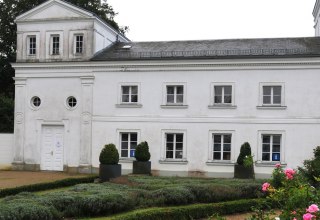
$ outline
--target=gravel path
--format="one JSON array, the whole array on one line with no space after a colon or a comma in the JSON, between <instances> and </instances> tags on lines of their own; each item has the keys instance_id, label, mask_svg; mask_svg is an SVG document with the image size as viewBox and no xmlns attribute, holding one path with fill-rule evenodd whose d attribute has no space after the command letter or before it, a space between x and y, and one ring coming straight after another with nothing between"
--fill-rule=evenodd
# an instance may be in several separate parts
<instances>
[{"instance_id":1,"label":"gravel path","mask_svg":"<svg viewBox=\"0 0 320 220\"><path fill-rule=\"evenodd\" d=\"M62 179L71 178L83 177L87 175L79 174L69 174L61 172L38 172L16 171L0 171L0 189L7 188L11 188L19 186L32 184L39 183L49 182Z\"/></svg>"}]
</instances>

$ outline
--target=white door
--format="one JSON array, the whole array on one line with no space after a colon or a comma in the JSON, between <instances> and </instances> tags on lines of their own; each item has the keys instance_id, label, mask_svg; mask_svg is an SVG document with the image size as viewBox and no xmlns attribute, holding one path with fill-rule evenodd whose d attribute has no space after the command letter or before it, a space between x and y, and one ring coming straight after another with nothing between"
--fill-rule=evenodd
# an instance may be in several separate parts
<instances>
[{"instance_id":1,"label":"white door","mask_svg":"<svg viewBox=\"0 0 320 220\"><path fill-rule=\"evenodd\" d=\"M63 141L64 127L62 126L53 126L49 125L47 126L43 126L42 129L41 153L41 170L63 171L63 158L64 146Z\"/></svg>"}]
</instances>

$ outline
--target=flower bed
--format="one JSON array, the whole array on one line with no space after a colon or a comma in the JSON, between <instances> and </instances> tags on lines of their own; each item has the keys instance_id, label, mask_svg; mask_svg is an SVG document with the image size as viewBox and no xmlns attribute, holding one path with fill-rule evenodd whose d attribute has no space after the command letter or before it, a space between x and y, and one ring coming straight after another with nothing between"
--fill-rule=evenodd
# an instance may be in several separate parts
<instances>
[{"instance_id":1,"label":"flower bed","mask_svg":"<svg viewBox=\"0 0 320 220\"><path fill-rule=\"evenodd\" d=\"M283 169L280 164L277 164L273 172L273 178L270 183L266 181L262 186L262 191L267 194L269 198L275 201L281 209L281 213L278 219L307 220L312 220L316 219L319 211L317 204L319 204L319 191L314 187L310 185L302 175L295 170L290 168Z\"/></svg>"}]
</instances>

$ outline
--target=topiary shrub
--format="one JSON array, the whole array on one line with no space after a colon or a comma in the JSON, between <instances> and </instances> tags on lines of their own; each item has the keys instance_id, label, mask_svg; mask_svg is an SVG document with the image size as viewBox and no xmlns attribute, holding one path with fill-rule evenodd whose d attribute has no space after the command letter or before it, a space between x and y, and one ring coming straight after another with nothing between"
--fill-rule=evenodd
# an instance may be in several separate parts
<instances>
[{"instance_id":1,"label":"topiary shrub","mask_svg":"<svg viewBox=\"0 0 320 220\"><path fill-rule=\"evenodd\" d=\"M320 146L318 146L313 150L314 156L312 159L308 160L304 160L303 165L303 167L300 167L298 168L301 174L306 178L308 182L314 186L315 186L319 187L320 185L319 181L320 175Z\"/></svg>"},{"instance_id":2,"label":"topiary shrub","mask_svg":"<svg viewBox=\"0 0 320 220\"><path fill-rule=\"evenodd\" d=\"M106 145L105 145L100 154L99 159L100 163L103 164L110 165L114 164L118 164L119 160L119 155L118 150L117 150L115 145L113 144L108 144Z\"/></svg>"},{"instance_id":3,"label":"topiary shrub","mask_svg":"<svg viewBox=\"0 0 320 220\"><path fill-rule=\"evenodd\" d=\"M251 156L251 148L249 143L247 142L245 142L241 147L240 149L240 153L237 159L238 166L239 165L244 165L244 162L245 158Z\"/></svg>"},{"instance_id":4,"label":"topiary shrub","mask_svg":"<svg viewBox=\"0 0 320 220\"><path fill-rule=\"evenodd\" d=\"M142 142L138 145L137 146L135 152L135 157L137 161L149 161L149 160L151 156L149 151L149 147L147 142L145 141L146 142Z\"/></svg>"}]
</instances>

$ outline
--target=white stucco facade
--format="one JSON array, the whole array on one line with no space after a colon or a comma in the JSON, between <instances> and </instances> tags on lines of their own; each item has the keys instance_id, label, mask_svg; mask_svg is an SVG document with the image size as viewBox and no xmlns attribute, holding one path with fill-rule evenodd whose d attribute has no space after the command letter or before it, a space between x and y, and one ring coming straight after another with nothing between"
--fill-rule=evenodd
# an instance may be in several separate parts
<instances>
[{"instance_id":1,"label":"white stucco facade","mask_svg":"<svg viewBox=\"0 0 320 220\"><path fill-rule=\"evenodd\" d=\"M16 70L15 135L13 167L17 169L38 170L61 170L73 172L97 172L99 164L99 154L104 144L115 143L121 155L124 140L122 134L134 134L137 138L137 142L148 141L150 149L153 174L163 175L233 177L233 169L242 144L249 141L254 156L256 177L269 177L275 164L280 162L284 166L296 168L306 159L312 157L312 150L320 144L320 86L320 57L239 59L138 60L90 61L89 59L97 52L117 41L130 42L86 11L82 11L57 0L52 0L17 18L18 29L17 62L13 65ZM226 160L214 158L216 154L214 135L229 135L231 139ZM276 150L275 160L262 158L266 151L263 147L263 135L281 137ZM215 105L215 86L230 86L232 101L225 105ZM281 88L281 102L276 105L265 105L263 91L265 87ZM176 104L168 104L167 96L168 87L183 87L183 102ZM173 150L180 153L176 158L168 158L168 134L181 134L182 151L178 150L176 135ZM135 87L137 100L132 103L123 103L123 87ZM85 43L82 55L74 54L74 33L82 34ZM50 35L60 36L60 54L53 57L50 53ZM28 36L35 36L37 40L37 53L29 56L27 42ZM120 159L124 173L131 173L133 159L128 156ZM77 100L75 107L70 107L68 101L71 96ZM33 104L35 96L42 100L38 107ZM61 13L52 17L49 12L57 11L56 6ZM65 11L74 10L74 14ZM274 152L269 151L271 158Z\"/></svg>"}]
</instances>

